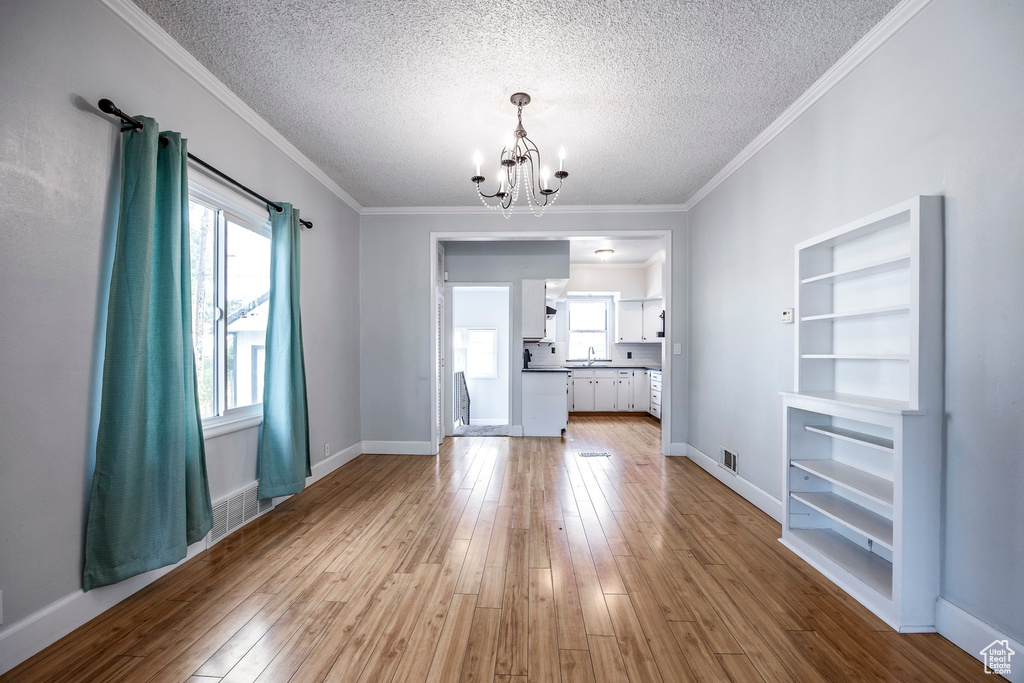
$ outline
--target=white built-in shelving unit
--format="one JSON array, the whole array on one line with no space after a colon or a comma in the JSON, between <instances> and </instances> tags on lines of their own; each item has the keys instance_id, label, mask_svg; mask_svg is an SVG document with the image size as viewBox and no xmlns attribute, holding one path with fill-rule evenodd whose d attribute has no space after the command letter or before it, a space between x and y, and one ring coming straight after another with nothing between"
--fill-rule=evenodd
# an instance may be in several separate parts
<instances>
[{"instance_id":1,"label":"white built-in shelving unit","mask_svg":"<svg viewBox=\"0 0 1024 683\"><path fill-rule=\"evenodd\" d=\"M943 396L942 365L943 261L941 197L920 196L802 243L796 246L796 310L795 391L783 393L785 473L785 515L781 541L899 631L934 631L939 561L939 506Z\"/></svg>"}]
</instances>

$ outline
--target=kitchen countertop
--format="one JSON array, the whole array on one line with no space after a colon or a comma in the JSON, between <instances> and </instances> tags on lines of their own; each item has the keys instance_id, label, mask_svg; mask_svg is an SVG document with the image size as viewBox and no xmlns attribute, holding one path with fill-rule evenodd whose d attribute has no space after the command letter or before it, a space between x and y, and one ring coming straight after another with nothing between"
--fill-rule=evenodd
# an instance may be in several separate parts
<instances>
[{"instance_id":1,"label":"kitchen countertop","mask_svg":"<svg viewBox=\"0 0 1024 683\"><path fill-rule=\"evenodd\" d=\"M609 369L617 370L624 369L645 369L651 371L661 372L662 368L650 366L635 366L613 365L596 365L590 366L539 366L522 369L525 372L566 372L574 370Z\"/></svg>"}]
</instances>

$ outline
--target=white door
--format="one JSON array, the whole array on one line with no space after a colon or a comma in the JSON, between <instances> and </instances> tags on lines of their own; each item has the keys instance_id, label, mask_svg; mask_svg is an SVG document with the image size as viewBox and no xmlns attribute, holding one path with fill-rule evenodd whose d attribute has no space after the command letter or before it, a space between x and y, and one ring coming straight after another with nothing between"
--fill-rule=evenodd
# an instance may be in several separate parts
<instances>
[{"instance_id":1,"label":"white door","mask_svg":"<svg viewBox=\"0 0 1024 683\"><path fill-rule=\"evenodd\" d=\"M437 246L436 265L437 271L435 279L436 316L437 334L435 341L436 345L436 352L435 356L437 385L436 390L436 399L437 403L435 416L437 433L435 447L439 448L445 437L444 418L444 388L445 384L444 333L445 320L444 315L444 248L439 242Z\"/></svg>"},{"instance_id":2,"label":"white door","mask_svg":"<svg viewBox=\"0 0 1024 683\"><path fill-rule=\"evenodd\" d=\"M572 392L573 398L573 410L576 412L590 412L595 410L594 379L573 379L573 388Z\"/></svg>"},{"instance_id":3,"label":"white door","mask_svg":"<svg viewBox=\"0 0 1024 683\"><path fill-rule=\"evenodd\" d=\"M594 410L608 412L616 410L617 387L617 380L614 378L595 378L594 383Z\"/></svg>"}]
</instances>

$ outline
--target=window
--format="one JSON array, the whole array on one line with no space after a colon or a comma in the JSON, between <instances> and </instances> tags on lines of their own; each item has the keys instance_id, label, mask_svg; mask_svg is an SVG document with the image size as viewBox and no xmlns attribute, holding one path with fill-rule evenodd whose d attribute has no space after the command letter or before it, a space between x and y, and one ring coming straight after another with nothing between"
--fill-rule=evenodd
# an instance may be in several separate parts
<instances>
[{"instance_id":1,"label":"window","mask_svg":"<svg viewBox=\"0 0 1024 683\"><path fill-rule=\"evenodd\" d=\"M569 330L569 344L567 356L569 360L583 360L592 359L609 360L609 300L589 298L568 298ZM589 351L592 346L593 352Z\"/></svg>"},{"instance_id":2,"label":"window","mask_svg":"<svg viewBox=\"0 0 1024 683\"><path fill-rule=\"evenodd\" d=\"M220 417L238 409L262 404L265 338L269 305L270 273L270 227L268 222L234 209L234 205L193 187L189 205L192 293L193 337L200 409L203 418Z\"/></svg>"},{"instance_id":3,"label":"window","mask_svg":"<svg viewBox=\"0 0 1024 683\"><path fill-rule=\"evenodd\" d=\"M453 346L455 351L456 361L456 370L464 371L467 379L492 379L498 377L497 366L497 328L456 328Z\"/></svg>"}]
</instances>

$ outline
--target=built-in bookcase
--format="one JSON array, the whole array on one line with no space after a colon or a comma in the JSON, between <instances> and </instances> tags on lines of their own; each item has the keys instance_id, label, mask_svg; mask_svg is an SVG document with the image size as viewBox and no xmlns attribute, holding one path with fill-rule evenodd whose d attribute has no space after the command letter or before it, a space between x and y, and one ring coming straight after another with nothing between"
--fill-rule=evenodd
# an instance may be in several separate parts
<instances>
[{"instance_id":1,"label":"built-in bookcase","mask_svg":"<svg viewBox=\"0 0 1024 683\"><path fill-rule=\"evenodd\" d=\"M942 206L940 197L917 197L796 246L797 343L794 392L783 393L786 513L782 541L899 631L934 631L934 606L938 591L938 529L942 410Z\"/></svg>"}]
</instances>

